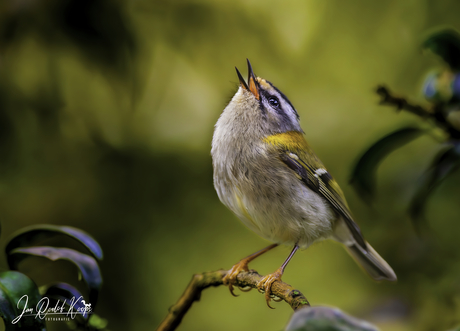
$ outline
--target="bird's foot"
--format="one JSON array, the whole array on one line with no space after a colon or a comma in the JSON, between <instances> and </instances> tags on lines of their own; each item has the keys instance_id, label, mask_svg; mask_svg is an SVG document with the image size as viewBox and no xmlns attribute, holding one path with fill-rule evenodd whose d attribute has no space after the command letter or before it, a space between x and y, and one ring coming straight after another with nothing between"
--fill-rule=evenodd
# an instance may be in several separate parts
<instances>
[{"instance_id":1,"label":"bird's foot","mask_svg":"<svg viewBox=\"0 0 460 331\"><path fill-rule=\"evenodd\" d=\"M272 284L276 281L281 281L281 277L283 273L283 270L284 269L280 268L273 273L266 276L261 279L257 286L259 291L261 292L265 292L265 296L266 302L269 308L274 309L270 304L271 299L272 301L271 292L271 288ZM272 299L275 301L279 301L281 300Z\"/></svg>"},{"instance_id":2,"label":"bird's foot","mask_svg":"<svg viewBox=\"0 0 460 331\"><path fill-rule=\"evenodd\" d=\"M243 259L232 267L223 278L223 283L224 285L228 285L230 291L232 295L236 297L237 296L239 296L234 293L234 286L232 286L236 283L236 279L239 273L243 271L249 271L248 266L248 261L245 260L247 259ZM252 289L251 288L247 289L245 289L241 288L239 289L245 292L246 292Z\"/></svg>"}]
</instances>

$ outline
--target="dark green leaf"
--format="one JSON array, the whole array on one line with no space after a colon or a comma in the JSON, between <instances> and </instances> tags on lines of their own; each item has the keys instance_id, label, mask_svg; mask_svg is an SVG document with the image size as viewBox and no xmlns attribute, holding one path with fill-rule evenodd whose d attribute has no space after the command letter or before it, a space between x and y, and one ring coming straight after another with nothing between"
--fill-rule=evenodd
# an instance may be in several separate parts
<instances>
[{"instance_id":1,"label":"dark green leaf","mask_svg":"<svg viewBox=\"0 0 460 331\"><path fill-rule=\"evenodd\" d=\"M39 244L44 240L60 235L65 235L77 241L86 247L91 253L95 257L101 261L103 257L103 253L101 248L95 239L91 237L88 233L76 228L68 226L61 226L46 224L39 225L35 225L24 228L13 234L13 238L8 243L5 249L7 256L11 250L19 247L30 246Z\"/></svg>"},{"instance_id":2,"label":"dark green leaf","mask_svg":"<svg viewBox=\"0 0 460 331\"><path fill-rule=\"evenodd\" d=\"M83 326L86 326L90 314L85 312L85 301L81 293L74 287L69 284L65 283L57 283L51 285L47 287L43 295L45 297L50 298L50 306L54 307L57 303L60 308L64 304L67 312L72 312L73 316L78 317L77 322ZM94 307L92 304L92 310Z\"/></svg>"},{"instance_id":3,"label":"dark green leaf","mask_svg":"<svg viewBox=\"0 0 460 331\"><path fill-rule=\"evenodd\" d=\"M370 147L361 157L356 164L352 172L350 182L364 201L369 201L373 199L375 188L375 180L377 168L380 162L390 153L394 150L408 143L421 135L424 131L418 128L408 127L405 128L396 130L396 131L385 136Z\"/></svg>"},{"instance_id":4,"label":"dark green leaf","mask_svg":"<svg viewBox=\"0 0 460 331\"><path fill-rule=\"evenodd\" d=\"M24 259L31 256L43 257L53 261L60 260L64 260L72 262L73 264L77 266L81 274L83 280L89 288L89 300L92 305L96 305L98 293L102 283L102 278L99 267L96 260L90 256L74 250L66 248L45 247L41 247L17 248L9 252L8 257L8 263L11 269L17 269L18 264Z\"/></svg>"},{"instance_id":5,"label":"dark green leaf","mask_svg":"<svg viewBox=\"0 0 460 331\"><path fill-rule=\"evenodd\" d=\"M376 327L365 321L350 316L335 308L323 307L307 307L299 310L294 313L285 331L379 331Z\"/></svg>"},{"instance_id":6,"label":"dark green leaf","mask_svg":"<svg viewBox=\"0 0 460 331\"><path fill-rule=\"evenodd\" d=\"M4 321L6 331L27 329L32 331L37 330L45 330L45 321L34 316L25 316L19 317L25 308L33 308L35 313L35 308L41 299L38 289L34 282L25 275L19 272L13 271L7 271L3 272L0 272L0 315Z\"/></svg>"},{"instance_id":7,"label":"dark green leaf","mask_svg":"<svg viewBox=\"0 0 460 331\"><path fill-rule=\"evenodd\" d=\"M51 285L47 287L45 293L42 295L55 302L59 300L61 305L65 303L67 311L71 311L86 320L88 319L89 315L84 312L85 303L83 296L76 288L69 284L65 283L57 283ZM83 315L78 312L83 312Z\"/></svg>"},{"instance_id":8,"label":"dark green leaf","mask_svg":"<svg viewBox=\"0 0 460 331\"><path fill-rule=\"evenodd\" d=\"M419 224L424 220L423 216L428 197L432 192L445 178L459 167L460 163L460 145L456 146L451 145L446 149L440 151L433 161L430 167L421 178L416 193L409 206L409 213L413 221L416 228L419 228Z\"/></svg>"},{"instance_id":9,"label":"dark green leaf","mask_svg":"<svg viewBox=\"0 0 460 331\"><path fill-rule=\"evenodd\" d=\"M452 69L456 70L460 70L460 34L456 31L452 29L445 29L432 34L425 40L422 47L430 49L434 53L441 57Z\"/></svg>"}]
</instances>

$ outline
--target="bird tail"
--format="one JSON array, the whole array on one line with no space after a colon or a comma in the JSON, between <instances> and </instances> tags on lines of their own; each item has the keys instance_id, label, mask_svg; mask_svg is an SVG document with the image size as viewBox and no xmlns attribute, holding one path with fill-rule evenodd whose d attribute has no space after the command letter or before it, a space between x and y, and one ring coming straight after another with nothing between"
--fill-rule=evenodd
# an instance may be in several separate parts
<instances>
[{"instance_id":1,"label":"bird tail","mask_svg":"<svg viewBox=\"0 0 460 331\"><path fill-rule=\"evenodd\" d=\"M352 243L348 245L345 245L349 253L360 266L373 278L378 281L383 280L394 281L398 280L393 270L385 260L366 242L367 247L367 251L359 245L355 243Z\"/></svg>"}]
</instances>

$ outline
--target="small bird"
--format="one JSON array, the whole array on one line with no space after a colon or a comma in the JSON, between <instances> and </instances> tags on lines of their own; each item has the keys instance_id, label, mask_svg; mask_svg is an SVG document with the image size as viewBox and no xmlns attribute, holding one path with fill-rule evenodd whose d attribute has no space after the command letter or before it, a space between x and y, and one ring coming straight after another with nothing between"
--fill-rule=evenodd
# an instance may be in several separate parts
<instances>
[{"instance_id":1,"label":"small bird","mask_svg":"<svg viewBox=\"0 0 460 331\"><path fill-rule=\"evenodd\" d=\"M248 263L260 255L281 244L292 246L292 251L281 267L261 280L258 285L259 290L263 290L269 308L272 283L280 279L287 264L299 248L305 249L315 242L330 238L343 244L352 257L374 280L386 280L393 281L397 279L393 270L365 240L358 226L353 219L342 191L334 179L308 145L299 122L300 118L296 110L287 97L270 82L255 75L248 59L248 79L247 84L236 67L240 85L236 93L222 113L216 124L212 142L212 156L214 185L220 200L250 229L273 244L243 259L233 266L223 280L233 295L233 285L240 271L248 271Z\"/></svg>"}]
</instances>

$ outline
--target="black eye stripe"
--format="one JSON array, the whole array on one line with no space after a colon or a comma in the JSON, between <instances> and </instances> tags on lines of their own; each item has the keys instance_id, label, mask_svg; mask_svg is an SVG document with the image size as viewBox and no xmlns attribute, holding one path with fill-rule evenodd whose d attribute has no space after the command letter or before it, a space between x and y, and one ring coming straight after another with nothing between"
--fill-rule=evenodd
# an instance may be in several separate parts
<instances>
[{"instance_id":1,"label":"black eye stripe","mask_svg":"<svg viewBox=\"0 0 460 331\"><path fill-rule=\"evenodd\" d=\"M280 107L280 103L277 97L273 96L269 96L271 97L268 97L268 101L271 106L275 108L279 108Z\"/></svg>"},{"instance_id":2,"label":"black eye stripe","mask_svg":"<svg viewBox=\"0 0 460 331\"><path fill-rule=\"evenodd\" d=\"M278 96L271 94L267 91L260 90L260 92L259 92L262 96L262 97L260 101L262 102L263 99L274 109L278 111L278 110L282 110L282 105L281 101Z\"/></svg>"},{"instance_id":3,"label":"black eye stripe","mask_svg":"<svg viewBox=\"0 0 460 331\"><path fill-rule=\"evenodd\" d=\"M290 101L279 89L272 85L274 84L270 83L272 82L266 81L270 86L274 88L285 101L290 105L293 110L295 114L298 119L300 118L297 112L294 107Z\"/></svg>"}]
</instances>

